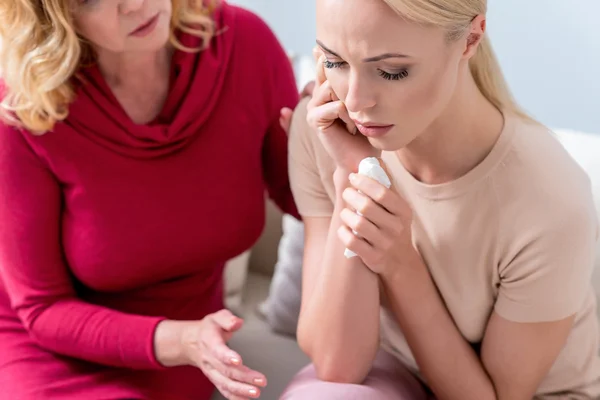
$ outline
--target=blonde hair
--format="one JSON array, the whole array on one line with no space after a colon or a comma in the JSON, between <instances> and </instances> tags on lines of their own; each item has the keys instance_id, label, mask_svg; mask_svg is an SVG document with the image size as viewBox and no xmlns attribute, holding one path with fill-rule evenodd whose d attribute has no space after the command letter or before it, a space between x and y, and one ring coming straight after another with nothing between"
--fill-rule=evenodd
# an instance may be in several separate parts
<instances>
[{"instance_id":1,"label":"blonde hair","mask_svg":"<svg viewBox=\"0 0 600 400\"><path fill-rule=\"evenodd\" d=\"M384 0L389 6L407 20L418 23L439 27L447 32L449 40L457 40L463 37L468 32L474 17L487 13L487 0ZM471 59L469 63L470 70L477 86L486 99L492 103L498 109L514 113L528 120L533 120L515 101L510 91L488 37L485 34L480 42L476 53Z\"/></svg>"},{"instance_id":2,"label":"blonde hair","mask_svg":"<svg viewBox=\"0 0 600 400\"><path fill-rule=\"evenodd\" d=\"M52 130L56 122L64 120L67 116L69 105L74 99L75 95L73 78L82 64L91 60L94 56L90 45L78 35L74 27L72 14L73 0L11 0L0 2L0 40L3 44L0 49L0 69L5 85L2 101L0 103L0 117L10 124L28 129L33 133L40 134ZM219 3L219 0L172 0L172 11L170 41L177 49L190 52L200 51L207 46L215 33L214 25L210 16ZM178 30L194 35L202 39L202 46L194 49L185 47L175 38Z\"/></svg>"}]
</instances>

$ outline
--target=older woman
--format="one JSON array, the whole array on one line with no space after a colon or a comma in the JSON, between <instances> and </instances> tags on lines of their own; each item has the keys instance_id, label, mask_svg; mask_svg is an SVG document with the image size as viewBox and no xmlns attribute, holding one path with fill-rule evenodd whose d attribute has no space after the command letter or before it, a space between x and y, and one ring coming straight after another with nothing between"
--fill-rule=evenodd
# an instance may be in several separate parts
<instances>
[{"instance_id":1,"label":"older woman","mask_svg":"<svg viewBox=\"0 0 600 400\"><path fill-rule=\"evenodd\" d=\"M266 382L265 376L244 366L240 356L224 345L243 322L223 309L222 282L224 262L252 246L263 229L265 188L283 211L296 214L287 178L286 135L279 122L281 108L295 106L298 96L287 57L269 28L251 13L223 3L175 0L17 0L0 4L0 34L4 42L2 108L4 123L0 125L0 383L0 399L208 399L216 386L229 399L257 398Z\"/></svg>"}]
</instances>

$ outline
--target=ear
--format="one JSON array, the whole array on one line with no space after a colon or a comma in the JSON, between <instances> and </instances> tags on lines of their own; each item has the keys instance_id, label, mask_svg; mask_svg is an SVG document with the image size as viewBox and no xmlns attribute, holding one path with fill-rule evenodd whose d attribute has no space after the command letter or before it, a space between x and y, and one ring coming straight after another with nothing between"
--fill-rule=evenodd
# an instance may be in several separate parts
<instances>
[{"instance_id":1,"label":"ear","mask_svg":"<svg viewBox=\"0 0 600 400\"><path fill-rule=\"evenodd\" d=\"M463 58L468 59L474 56L480 43L484 36L486 29L486 15L478 15L471 21L470 30L466 38L465 47L463 54Z\"/></svg>"}]
</instances>

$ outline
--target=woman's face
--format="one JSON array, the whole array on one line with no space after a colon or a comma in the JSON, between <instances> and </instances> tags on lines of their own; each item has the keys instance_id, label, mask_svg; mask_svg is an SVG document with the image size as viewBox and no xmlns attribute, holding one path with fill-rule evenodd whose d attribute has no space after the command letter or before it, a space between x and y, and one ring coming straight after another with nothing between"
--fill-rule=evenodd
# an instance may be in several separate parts
<instances>
[{"instance_id":1,"label":"woman's face","mask_svg":"<svg viewBox=\"0 0 600 400\"><path fill-rule=\"evenodd\" d=\"M352 119L363 125L393 126L389 129L374 129L369 139L374 146L383 150L397 150L407 145L434 122L445 110L456 89L461 71L468 67L468 61L464 58L466 41L461 40L449 42L441 29L427 27L406 21L395 12L382 0L317 0L317 40L326 58L325 73L335 93L345 104Z\"/></svg>"},{"instance_id":2,"label":"woman's face","mask_svg":"<svg viewBox=\"0 0 600 400\"><path fill-rule=\"evenodd\" d=\"M171 0L74 0L75 4L74 18L77 30L85 38L97 49L116 53L131 52L156 51L166 45L169 37L171 13L172 13Z\"/></svg>"}]
</instances>

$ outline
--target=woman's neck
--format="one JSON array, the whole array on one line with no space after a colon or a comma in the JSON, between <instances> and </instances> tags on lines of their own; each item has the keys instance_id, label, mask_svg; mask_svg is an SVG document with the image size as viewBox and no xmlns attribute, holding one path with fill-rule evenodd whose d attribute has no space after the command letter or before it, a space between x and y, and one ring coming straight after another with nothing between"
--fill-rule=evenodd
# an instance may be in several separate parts
<instances>
[{"instance_id":1,"label":"woman's neck","mask_svg":"<svg viewBox=\"0 0 600 400\"><path fill-rule=\"evenodd\" d=\"M153 53L113 54L98 54L98 64L101 72L108 85L125 112L134 123L145 124L155 119L163 108L168 95L170 79L170 67L173 48L169 47Z\"/></svg>"},{"instance_id":2,"label":"woman's neck","mask_svg":"<svg viewBox=\"0 0 600 400\"><path fill-rule=\"evenodd\" d=\"M154 82L163 80L168 81L172 51L171 46L167 46L156 52L138 52L116 53L104 51L98 51L97 58L99 68L106 81L111 88L130 87L143 87L148 85L148 82Z\"/></svg>"},{"instance_id":3,"label":"woman's neck","mask_svg":"<svg viewBox=\"0 0 600 400\"><path fill-rule=\"evenodd\" d=\"M458 88L446 109L438 119L424 132L406 147L397 151L398 157L404 166L417 180L429 184L438 184L454 180L464 175L480 163L490 152L500 135L504 124L504 118L501 112L486 99L477 87L470 73L468 73Z\"/></svg>"}]
</instances>

